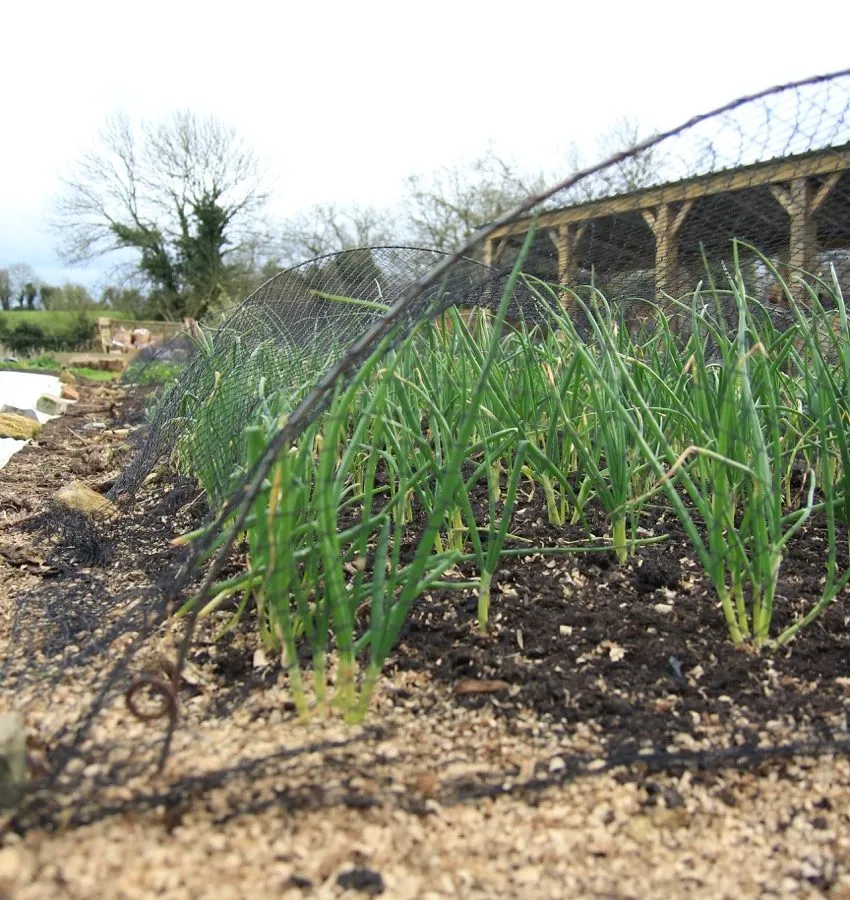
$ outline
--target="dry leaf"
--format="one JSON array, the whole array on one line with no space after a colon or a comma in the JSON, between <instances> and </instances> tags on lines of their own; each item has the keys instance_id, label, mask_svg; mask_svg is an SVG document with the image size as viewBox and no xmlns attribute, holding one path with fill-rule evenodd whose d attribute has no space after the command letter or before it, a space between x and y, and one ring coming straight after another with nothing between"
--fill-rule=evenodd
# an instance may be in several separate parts
<instances>
[{"instance_id":1,"label":"dry leaf","mask_svg":"<svg viewBox=\"0 0 850 900\"><path fill-rule=\"evenodd\" d=\"M431 797L436 793L438 786L438 780L436 775L431 772L424 772L416 775L407 780L407 785L410 790L424 797Z\"/></svg>"}]
</instances>

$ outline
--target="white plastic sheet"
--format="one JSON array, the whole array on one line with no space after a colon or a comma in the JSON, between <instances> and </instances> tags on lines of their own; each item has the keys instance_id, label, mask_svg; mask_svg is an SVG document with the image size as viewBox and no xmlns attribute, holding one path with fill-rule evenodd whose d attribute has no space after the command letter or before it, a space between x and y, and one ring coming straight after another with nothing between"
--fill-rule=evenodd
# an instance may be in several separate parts
<instances>
[{"instance_id":1,"label":"white plastic sheet","mask_svg":"<svg viewBox=\"0 0 850 900\"><path fill-rule=\"evenodd\" d=\"M39 397L46 394L58 398L61 394L61 383L56 376L28 372L8 371L0 371L0 409L4 404L24 410L33 410L42 424L55 417L36 411L36 405ZM0 468L4 467L11 456L25 446L27 442L9 438L0 438Z\"/></svg>"}]
</instances>

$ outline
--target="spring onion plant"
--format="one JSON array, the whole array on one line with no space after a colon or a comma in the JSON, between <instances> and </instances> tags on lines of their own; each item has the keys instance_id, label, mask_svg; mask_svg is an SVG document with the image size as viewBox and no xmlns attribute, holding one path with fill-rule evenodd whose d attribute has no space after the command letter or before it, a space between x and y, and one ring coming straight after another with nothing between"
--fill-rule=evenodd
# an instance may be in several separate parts
<instances>
[{"instance_id":1,"label":"spring onion plant","mask_svg":"<svg viewBox=\"0 0 850 900\"><path fill-rule=\"evenodd\" d=\"M629 333L599 291L569 292L520 274L527 242L494 315L481 313L472 323L452 309L438 323L422 322L401 341L380 346L336 392L324 412L276 461L245 522L248 568L221 583L200 616L221 615L225 601L237 599L224 629L251 612L266 648L279 653L301 715L336 704L350 720L363 716L382 669L417 598L432 590L477 590L479 630L491 628L491 591L505 555L601 549L591 536L580 546L523 549L508 545L515 506L526 491L541 490L551 526L587 525L586 510L593 505L610 520L611 543L621 564L639 544L637 525L651 498L663 498L679 519L717 595L732 642L762 646L786 644L825 609L850 580L839 535L850 523L850 341L845 306L836 280L829 286L836 312L822 308L814 291L806 308L795 306L791 328L776 327L747 290L737 256L726 286L700 285L690 296L669 303L684 324L674 329L661 309L638 336ZM197 476L215 509L259 458L313 378L315 361L293 371L291 348L234 338L205 348L196 396L188 397L181 412L186 427L175 451L178 465ZM779 580L790 542L815 519L826 525L827 549L822 593L804 614L774 637L771 629ZM504 327L506 310L520 278L549 317L545 328ZM324 294L324 301L365 306L368 313L384 313L382 304ZM567 307L581 308L591 326L588 338L579 336ZM312 688L301 670L307 656L312 662ZM732 331L720 310L732 313Z\"/></svg>"}]
</instances>

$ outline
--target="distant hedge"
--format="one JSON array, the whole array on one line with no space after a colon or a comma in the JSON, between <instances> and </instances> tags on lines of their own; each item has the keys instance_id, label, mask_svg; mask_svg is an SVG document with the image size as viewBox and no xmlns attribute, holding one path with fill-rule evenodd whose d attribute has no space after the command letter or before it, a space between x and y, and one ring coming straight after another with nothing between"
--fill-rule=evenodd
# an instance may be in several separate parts
<instances>
[{"instance_id":1,"label":"distant hedge","mask_svg":"<svg viewBox=\"0 0 850 900\"><path fill-rule=\"evenodd\" d=\"M97 335L97 314L82 311L0 311L0 344L16 353L26 353L38 350L69 351L87 349Z\"/></svg>"}]
</instances>

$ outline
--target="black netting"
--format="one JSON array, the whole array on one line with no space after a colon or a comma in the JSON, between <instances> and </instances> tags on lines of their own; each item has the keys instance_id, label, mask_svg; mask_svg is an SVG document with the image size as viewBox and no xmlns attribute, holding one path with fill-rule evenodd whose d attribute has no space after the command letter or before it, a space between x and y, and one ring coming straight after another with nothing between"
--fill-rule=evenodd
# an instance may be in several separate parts
<instances>
[{"instance_id":1,"label":"black netting","mask_svg":"<svg viewBox=\"0 0 850 900\"><path fill-rule=\"evenodd\" d=\"M189 527L209 525L187 556L176 551L157 557L162 591L126 600L133 587L114 593L117 617L80 602L77 622L57 624L61 589L38 612L59 643L86 629L96 634L96 645L117 657L92 704L57 736L48 786L71 796L86 779L65 770L71 759L96 760L104 736L91 736L94 719L111 702L145 686L159 697L174 732L181 668L186 660L195 622L190 614L186 636L168 673L128 683L127 673L190 587L196 596L195 612L214 597L218 583L244 565L244 535L254 502L269 489L269 476L275 466L380 346L387 352L400 346L417 326L452 308L498 307L525 239L533 233L521 276L509 295L508 320L548 329L552 310L566 309L581 340L593 340L594 299L602 295L617 324L634 332L668 322L678 341L686 341L697 311L721 331L734 328L741 311L728 289L730 277L740 278L755 315L764 315L779 332L792 327L799 309L825 308L846 289L850 271L850 73L843 72L745 97L582 171L503 215L451 255L404 247L361 248L307 262L270 279L216 326L154 352L145 365L175 365L171 382L160 394L137 393L136 400L150 418L139 451L111 490L114 500L133 499L164 462L187 470L187 460L203 460L207 507L181 494L175 505ZM158 758L162 743L127 740L88 790L80 822L96 818L101 790L136 775ZM63 526L79 533L79 565L97 566L130 538L114 522L103 525L103 537L76 521ZM17 819L22 829L33 821L60 821L63 803L41 794ZM271 424L262 452L248 460L243 433L261 412ZM187 791L222 785L227 773L217 770L209 778L185 779ZM139 806L177 802L170 793L139 795ZM82 599L96 570L69 581ZM149 519L144 538L155 543L157 526L170 512ZM51 670L58 680L67 678L72 659ZM103 805L103 811L127 809L132 800ZM369 538L369 564L374 561L378 530ZM736 761L740 756L725 747L717 759ZM9 667L6 676L25 679L24 672ZM244 765L231 770L237 780L247 771ZM845 744L831 742L828 747L845 752ZM710 309L694 309L699 296Z\"/></svg>"},{"instance_id":2,"label":"black netting","mask_svg":"<svg viewBox=\"0 0 850 900\"><path fill-rule=\"evenodd\" d=\"M444 253L408 247L382 247L348 251L307 262L271 278L233 311L213 333L198 333L193 351L178 379L158 400L145 446L112 491L115 497L133 491L165 453L172 452L195 415L208 404L212 391L233 390L226 403L229 434L224 434L211 422L209 439L200 449L225 476L234 462L232 440L250 418L257 404L259 384L239 380L238 372L262 374L269 394L285 386L292 406L367 332L379 329L385 314L401 299L410 285L427 274L438 261L451 259ZM456 262L446 278L422 294L402 318L408 325L451 306L493 306L499 299L506 272L468 259ZM187 339L183 337L151 352L147 366L186 359ZM537 304L527 292L518 292L510 310L511 316L534 318Z\"/></svg>"}]
</instances>

